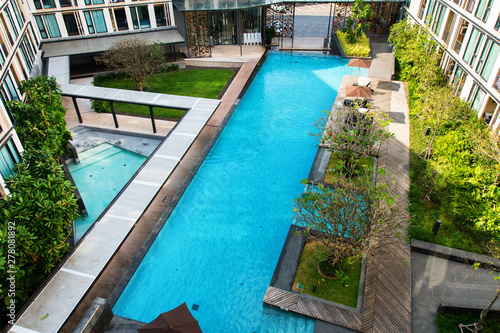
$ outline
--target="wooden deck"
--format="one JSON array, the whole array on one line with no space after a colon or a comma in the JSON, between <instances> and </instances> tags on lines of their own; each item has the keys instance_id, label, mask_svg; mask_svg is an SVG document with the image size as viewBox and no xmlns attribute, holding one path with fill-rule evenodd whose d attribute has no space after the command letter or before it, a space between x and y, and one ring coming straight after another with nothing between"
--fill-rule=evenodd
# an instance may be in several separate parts
<instances>
[{"instance_id":1,"label":"wooden deck","mask_svg":"<svg viewBox=\"0 0 500 333\"><path fill-rule=\"evenodd\" d=\"M328 322L357 331L369 333L410 333L412 329L411 274L411 256L409 246L403 239L400 243L391 242L385 245L382 239L380 246L384 250L368 263L366 275L363 304L361 313L312 298L272 287L269 287L264 298L264 303L286 310ZM405 91L403 85L396 82L377 80L372 80L371 86L374 91L372 95L371 108L389 113L390 118L395 118L388 130L396 135L379 148L379 167L383 167L392 174L396 182L394 190L403 197L403 205L407 205L407 193L409 186L409 129L408 110ZM338 93L336 103L344 99L346 86L351 85L356 81L356 77L344 77Z\"/></svg>"},{"instance_id":2,"label":"wooden deck","mask_svg":"<svg viewBox=\"0 0 500 333\"><path fill-rule=\"evenodd\" d=\"M275 306L285 311L292 312L331 323L358 331L361 330L362 319L362 315L358 312L345 309L341 307L314 299L306 295L299 294L269 286L264 299L264 304Z\"/></svg>"}]
</instances>

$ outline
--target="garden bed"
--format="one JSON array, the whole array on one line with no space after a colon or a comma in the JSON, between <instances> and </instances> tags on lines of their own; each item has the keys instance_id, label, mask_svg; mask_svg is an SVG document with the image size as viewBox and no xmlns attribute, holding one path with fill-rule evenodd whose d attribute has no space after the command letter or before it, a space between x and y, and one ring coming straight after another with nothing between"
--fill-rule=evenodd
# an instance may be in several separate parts
<instances>
[{"instance_id":1,"label":"garden bed","mask_svg":"<svg viewBox=\"0 0 500 333\"><path fill-rule=\"evenodd\" d=\"M320 259L316 246L325 247L320 242L313 240L308 240L304 247L293 284L292 290L300 292L323 299L355 308L357 307L358 298L362 265L361 258L356 260L348 259L343 263L344 273L337 273L335 277L331 278L319 272L317 268L317 264Z\"/></svg>"}]
</instances>

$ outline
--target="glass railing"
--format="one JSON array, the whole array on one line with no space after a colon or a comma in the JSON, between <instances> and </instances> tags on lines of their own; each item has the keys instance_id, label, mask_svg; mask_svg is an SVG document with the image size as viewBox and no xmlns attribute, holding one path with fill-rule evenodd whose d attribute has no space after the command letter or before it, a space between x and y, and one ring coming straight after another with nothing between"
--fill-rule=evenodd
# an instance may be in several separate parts
<instances>
[{"instance_id":1,"label":"glass railing","mask_svg":"<svg viewBox=\"0 0 500 333\"><path fill-rule=\"evenodd\" d=\"M212 10L249 8L282 3L293 3L298 2L295 0L172 0L177 9L181 11L191 11L198 10L196 11ZM386 3L390 2L401 3L405 3L407 0L374 0L370 2L377 2ZM326 2L328 1L308 0L302 0L301 3L311 3ZM354 0L345 0L344 3L354 3Z\"/></svg>"}]
</instances>

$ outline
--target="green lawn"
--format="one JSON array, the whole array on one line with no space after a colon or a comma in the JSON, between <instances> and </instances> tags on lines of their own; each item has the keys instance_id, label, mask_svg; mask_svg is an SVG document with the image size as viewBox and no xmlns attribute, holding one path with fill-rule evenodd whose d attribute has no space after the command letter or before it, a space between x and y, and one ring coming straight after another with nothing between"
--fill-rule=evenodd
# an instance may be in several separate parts
<instances>
[{"instance_id":1,"label":"green lawn","mask_svg":"<svg viewBox=\"0 0 500 333\"><path fill-rule=\"evenodd\" d=\"M234 74L234 70L210 69L192 69L155 75L151 76L144 84L144 91L176 95L215 99L220 97L222 91ZM149 116L149 107L122 103L114 103L115 112L143 115ZM122 79L107 80L99 86L121 89L135 90L136 86L133 79ZM179 119L184 115L185 111L172 109L158 108L154 108L153 110L156 117L163 118L174 118ZM110 112L109 103L105 102L94 102L94 108L99 112Z\"/></svg>"},{"instance_id":2,"label":"green lawn","mask_svg":"<svg viewBox=\"0 0 500 333\"><path fill-rule=\"evenodd\" d=\"M296 274L293 285L293 290L298 291L324 299L355 308L357 304L361 266L361 260L356 260L351 264L345 263L344 265L348 279L345 286L339 279L323 277L317 270L316 265L319 260L318 253L316 247L318 245L322 246L318 241L308 241L304 248ZM297 290L297 284L303 285L303 290ZM313 286L316 286L316 290L313 292Z\"/></svg>"}]
</instances>

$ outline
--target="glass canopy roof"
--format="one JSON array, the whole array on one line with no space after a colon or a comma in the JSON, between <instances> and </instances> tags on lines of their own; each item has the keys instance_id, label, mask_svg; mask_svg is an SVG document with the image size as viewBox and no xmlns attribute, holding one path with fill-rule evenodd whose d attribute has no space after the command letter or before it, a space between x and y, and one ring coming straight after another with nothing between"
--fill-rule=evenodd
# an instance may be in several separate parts
<instances>
[{"instance_id":1,"label":"glass canopy roof","mask_svg":"<svg viewBox=\"0 0 500 333\"><path fill-rule=\"evenodd\" d=\"M173 3L179 11L200 11L223 10L231 10L248 8L264 6L273 4L286 3L333 3L337 1L319 0L303 0L299 2L290 0L173 0ZM390 2L401 3L405 3L407 0L371 0L366 3L386 3ZM342 3L354 3L354 0L343 0Z\"/></svg>"}]
</instances>

